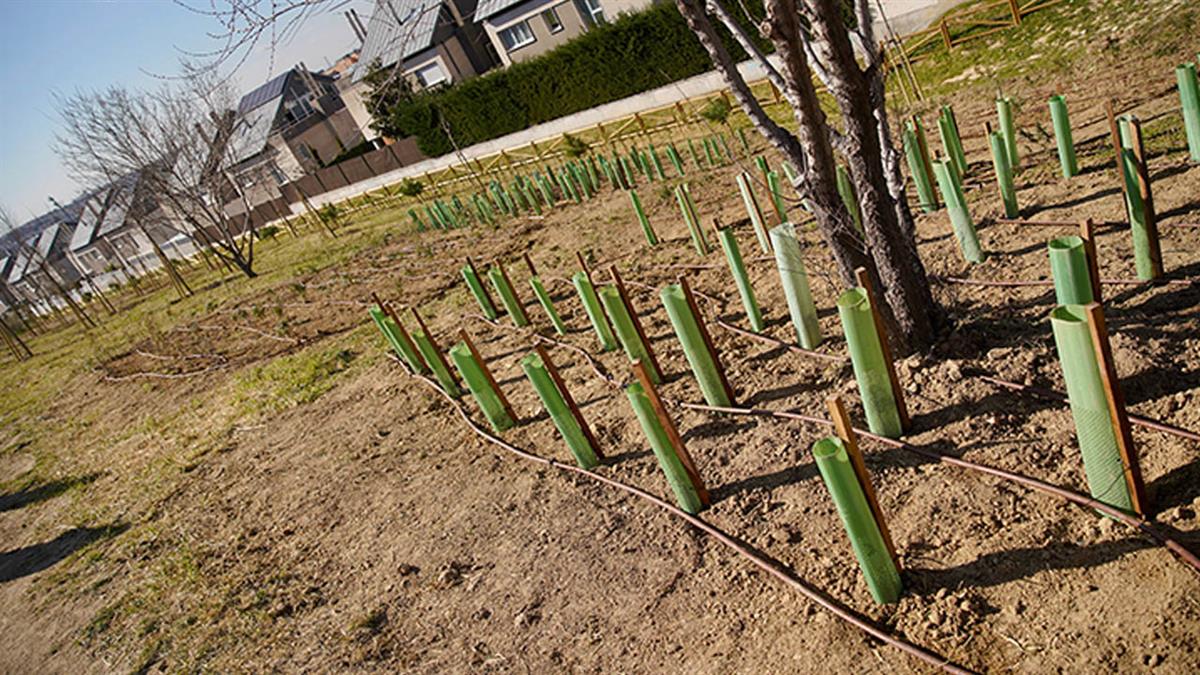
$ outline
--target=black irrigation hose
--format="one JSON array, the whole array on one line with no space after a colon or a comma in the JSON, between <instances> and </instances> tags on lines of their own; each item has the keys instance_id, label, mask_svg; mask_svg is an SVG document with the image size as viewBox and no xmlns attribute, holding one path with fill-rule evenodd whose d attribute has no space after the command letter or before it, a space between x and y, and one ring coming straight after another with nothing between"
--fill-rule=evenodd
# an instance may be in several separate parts
<instances>
[{"instance_id":1,"label":"black irrigation hose","mask_svg":"<svg viewBox=\"0 0 1200 675\"><path fill-rule=\"evenodd\" d=\"M1200 559L1181 543L1159 531L1152 522L1126 513L1083 494L1028 476L983 464L972 462L871 433L860 429L854 429L858 435L897 449L905 450L947 464L997 477L1017 483L1030 489L1099 511L1147 535L1175 554L1181 561L1200 572ZM718 407L667 399L682 407L713 412L794 419L831 427L833 422L822 418L792 412L753 408ZM585 356L594 370L612 387L619 386L615 379L608 375L591 355L576 346L548 337L533 333L538 340L565 347ZM484 319L494 326L506 327L500 323ZM708 300L715 301L712 296L703 296Z\"/></svg>"},{"instance_id":2,"label":"black irrigation hose","mask_svg":"<svg viewBox=\"0 0 1200 675\"><path fill-rule=\"evenodd\" d=\"M809 585L780 563L755 553L732 536L706 521L684 511L664 500L641 489L578 467L536 455L511 444L486 431L472 420L462 403L449 396L433 381L421 375L410 372L405 368L407 373L436 391L455 409L466 424L475 434L520 458L584 477L620 490L648 502L662 510L684 520L694 527L715 539L786 585L854 627L883 642L948 673L965 674L974 672L933 652L894 635L820 590ZM395 355L388 355L392 360L403 365Z\"/></svg>"}]
</instances>

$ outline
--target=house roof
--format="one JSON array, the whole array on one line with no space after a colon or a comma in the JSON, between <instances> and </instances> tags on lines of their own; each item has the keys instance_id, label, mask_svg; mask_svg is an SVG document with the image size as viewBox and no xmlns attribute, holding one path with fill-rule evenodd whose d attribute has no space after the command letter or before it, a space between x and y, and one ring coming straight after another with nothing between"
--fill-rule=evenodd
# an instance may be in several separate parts
<instances>
[{"instance_id":1,"label":"house roof","mask_svg":"<svg viewBox=\"0 0 1200 675\"><path fill-rule=\"evenodd\" d=\"M527 0L480 0L475 15L476 20L482 21L502 11L526 1Z\"/></svg>"},{"instance_id":2,"label":"house roof","mask_svg":"<svg viewBox=\"0 0 1200 675\"><path fill-rule=\"evenodd\" d=\"M7 279L7 283L12 284L18 282L24 277L32 258L29 254L28 248L24 247L15 256L13 265L10 271Z\"/></svg>"},{"instance_id":3,"label":"house roof","mask_svg":"<svg viewBox=\"0 0 1200 675\"><path fill-rule=\"evenodd\" d=\"M377 63L385 67L393 65L432 46L442 7L440 0L376 0L376 4L368 23L366 36L358 63L354 66L353 81L357 82L366 76L372 64Z\"/></svg>"},{"instance_id":4,"label":"house roof","mask_svg":"<svg viewBox=\"0 0 1200 675\"><path fill-rule=\"evenodd\" d=\"M94 237L100 237L110 233L123 226L125 222L132 198L133 186L120 186L114 188L115 193L111 199L96 232Z\"/></svg>"},{"instance_id":5,"label":"house roof","mask_svg":"<svg viewBox=\"0 0 1200 675\"><path fill-rule=\"evenodd\" d=\"M35 247L39 255L43 259L49 259L57 242L59 241L65 225L64 223L56 223L42 231L37 240Z\"/></svg>"},{"instance_id":6,"label":"house roof","mask_svg":"<svg viewBox=\"0 0 1200 675\"><path fill-rule=\"evenodd\" d=\"M231 163L235 164L261 153L266 146L283 100L283 96L278 96L266 103L239 115L229 140L229 153Z\"/></svg>"},{"instance_id":7,"label":"house roof","mask_svg":"<svg viewBox=\"0 0 1200 675\"><path fill-rule=\"evenodd\" d=\"M282 96L289 78L295 73L295 69L290 69L275 77L243 96L239 102L238 113L243 114L276 98Z\"/></svg>"},{"instance_id":8,"label":"house roof","mask_svg":"<svg viewBox=\"0 0 1200 675\"><path fill-rule=\"evenodd\" d=\"M75 230L68 245L68 250L76 251L88 245L93 241L96 230L103 215L105 203L110 190L102 190L86 202L92 207L85 206L81 213Z\"/></svg>"}]
</instances>

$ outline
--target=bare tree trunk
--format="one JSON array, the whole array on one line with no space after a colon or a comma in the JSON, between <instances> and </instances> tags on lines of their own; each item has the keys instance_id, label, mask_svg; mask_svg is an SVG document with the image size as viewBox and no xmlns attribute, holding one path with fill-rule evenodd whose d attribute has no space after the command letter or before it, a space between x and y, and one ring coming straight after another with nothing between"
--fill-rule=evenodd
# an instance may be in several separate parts
<instances>
[{"instance_id":1,"label":"bare tree trunk","mask_svg":"<svg viewBox=\"0 0 1200 675\"><path fill-rule=\"evenodd\" d=\"M899 353L907 353L930 346L935 338L938 313L923 266L918 256L913 231L902 226L896 204L889 189L882 156L879 131L871 98L861 93L871 91L872 72L860 70L836 0L806 0L812 14L812 29L816 39L814 45L829 76L828 87L838 105L845 125L846 157L862 211L862 220L884 297L891 309L898 330L891 331Z\"/></svg>"},{"instance_id":2,"label":"bare tree trunk","mask_svg":"<svg viewBox=\"0 0 1200 675\"><path fill-rule=\"evenodd\" d=\"M773 0L768 4L771 38L782 58L780 73L784 93L792 107L800 129L799 139L770 119L750 90L697 0L676 0L679 10L710 56L741 106L760 133L794 165L801 168L801 182L794 187L812 209L820 231L833 254L844 282L853 284L855 267L863 266L873 268L836 189L836 173L823 113L820 109L803 54L798 48L798 17L792 0Z\"/></svg>"},{"instance_id":3,"label":"bare tree trunk","mask_svg":"<svg viewBox=\"0 0 1200 675\"><path fill-rule=\"evenodd\" d=\"M19 361L32 358L33 354L29 347L9 325L4 318L0 315L0 332L15 358Z\"/></svg>"},{"instance_id":4,"label":"bare tree trunk","mask_svg":"<svg viewBox=\"0 0 1200 675\"><path fill-rule=\"evenodd\" d=\"M144 224L139 221L137 226L150 243L157 259L163 267L176 293L182 298L191 296L193 292L177 269L174 262L166 254L152 236Z\"/></svg>"}]
</instances>

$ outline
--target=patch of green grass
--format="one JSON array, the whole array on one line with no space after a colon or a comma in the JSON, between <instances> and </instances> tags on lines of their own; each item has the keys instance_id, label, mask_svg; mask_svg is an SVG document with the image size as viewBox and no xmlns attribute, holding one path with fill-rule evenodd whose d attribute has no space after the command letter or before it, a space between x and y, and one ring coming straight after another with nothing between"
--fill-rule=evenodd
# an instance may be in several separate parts
<instances>
[{"instance_id":1,"label":"patch of green grass","mask_svg":"<svg viewBox=\"0 0 1200 675\"><path fill-rule=\"evenodd\" d=\"M282 357L252 369L238 379L235 388L235 404L242 413L251 414L277 412L298 405L314 401L333 387L335 377L346 370L355 357L354 352L344 348L308 350Z\"/></svg>"}]
</instances>

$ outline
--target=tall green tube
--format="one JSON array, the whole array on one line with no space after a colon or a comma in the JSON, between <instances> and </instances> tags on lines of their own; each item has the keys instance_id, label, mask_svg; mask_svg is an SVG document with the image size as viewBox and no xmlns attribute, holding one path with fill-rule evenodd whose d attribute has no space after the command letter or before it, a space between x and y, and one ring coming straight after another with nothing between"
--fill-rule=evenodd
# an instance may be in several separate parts
<instances>
[{"instance_id":1,"label":"tall green tube","mask_svg":"<svg viewBox=\"0 0 1200 675\"><path fill-rule=\"evenodd\" d=\"M764 217L752 188L749 175L744 172L735 177L745 207L760 247L765 255L771 252L770 245L766 229Z\"/></svg>"},{"instance_id":2,"label":"tall green tube","mask_svg":"<svg viewBox=\"0 0 1200 675\"><path fill-rule=\"evenodd\" d=\"M1133 132L1131 120L1128 116L1120 116L1119 121L1119 133L1122 146L1121 150L1123 175L1125 183L1125 201L1132 234L1136 274L1138 278L1144 280L1151 280L1157 277L1154 261L1155 255L1149 233L1148 215L1145 201L1142 196L1139 180L1139 162L1133 151Z\"/></svg>"},{"instance_id":3,"label":"tall green tube","mask_svg":"<svg viewBox=\"0 0 1200 675\"><path fill-rule=\"evenodd\" d=\"M964 174L969 170L962 144L961 137L953 110L949 105L943 105L940 110L939 123L939 131L942 136L943 144L947 149L947 155L952 158L960 176Z\"/></svg>"},{"instance_id":4,"label":"tall green tube","mask_svg":"<svg viewBox=\"0 0 1200 675\"><path fill-rule=\"evenodd\" d=\"M771 229L770 234L775 256L791 319L796 332L799 344L806 349L815 349L820 343L822 338L817 315L799 245L793 225L786 222Z\"/></svg>"},{"instance_id":5,"label":"tall green tube","mask_svg":"<svg viewBox=\"0 0 1200 675\"><path fill-rule=\"evenodd\" d=\"M556 333L561 336L566 334L566 328L562 320L556 310L551 299L542 282L538 276L530 276L530 283L537 299L551 322Z\"/></svg>"},{"instance_id":6,"label":"tall green tube","mask_svg":"<svg viewBox=\"0 0 1200 675\"><path fill-rule=\"evenodd\" d=\"M965 259L970 262L978 263L983 261L984 256L980 247L973 221L967 209L964 196L953 168L946 159L933 162L933 167L947 207L955 236Z\"/></svg>"},{"instance_id":7,"label":"tall green tube","mask_svg":"<svg viewBox=\"0 0 1200 675\"><path fill-rule=\"evenodd\" d=\"M685 174L683 163L678 151L673 144L668 144L666 151L668 156L678 176L682 178Z\"/></svg>"},{"instance_id":8,"label":"tall green tube","mask_svg":"<svg viewBox=\"0 0 1200 675\"><path fill-rule=\"evenodd\" d=\"M703 168L698 155L693 138L688 138L687 143L690 156L696 168L701 169Z\"/></svg>"},{"instance_id":9,"label":"tall green tube","mask_svg":"<svg viewBox=\"0 0 1200 675\"><path fill-rule=\"evenodd\" d=\"M522 305L517 298L514 290L509 283L502 270L496 266L492 266L487 273L489 278L501 301L515 326L521 327L529 325L529 320Z\"/></svg>"},{"instance_id":10,"label":"tall green tube","mask_svg":"<svg viewBox=\"0 0 1200 675\"><path fill-rule=\"evenodd\" d=\"M649 222L636 191L631 189L629 195L636 215L643 231L646 241L650 246L654 246L658 244L658 239Z\"/></svg>"},{"instance_id":11,"label":"tall green tube","mask_svg":"<svg viewBox=\"0 0 1200 675\"><path fill-rule=\"evenodd\" d=\"M927 213L935 211L937 204L933 186L926 171L919 144L916 134L911 124L907 124L902 136L904 149L911 176L917 192L920 208Z\"/></svg>"},{"instance_id":12,"label":"tall green tube","mask_svg":"<svg viewBox=\"0 0 1200 675\"><path fill-rule=\"evenodd\" d=\"M414 372L427 373L430 371L419 355L416 348L390 317L376 306L369 308L369 314L394 350Z\"/></svg>"},{"instance_id":13,"label":"tall green tube","mask_svg":"<svg viewBox=\"0 0 1200 675\"><path fill-rule=\"evenodd\" d=\"M1065 99L1062 95L1054 95L1049 98L1049 105L1057 146L1057 150L1063 177L1068 178L1078 175L1078 169L1068 111Z\"/></svg>"},{"instance_id":14,"label":"tall green tube","mask_svg":"<svg viewBox=\"0 0 1200 675\"><path fill-rule=\"evenodd\" d=\"M662 163L658 153L653 144L650 143L648 153L650 158L656 175L658 180L665 180L665 175Z\"/></svg>"},{"instance_id":15,"label":"tall green tube","mask_svg":"<svg viewBox=\"0 0 1200 675\"><path fill-rule=\"evenodd\" d=\"M482 365L477 362L469 348L463 341L450 348L450 356L466 385L495 432L501 432L514 426L515 422L509 415L496 391L484 372Z\"/></svg>"},{"instance_id":16,"label":"tall green tube","mask_svg":"<svg viewBox=\"0 0 1200 675\"><path fill-rule=\"evenodd\" d=\"M679 507L687 513L696 514L702 510L703 506L695 487L666 432L656 415L645 391L641 384L635 382L625 387L627 396L643 431L674 494Z\"/></svg>"},{"instance_id":17,"label":"tall green tube","mask_svg":"<svg viewBox=\"0 0 1200 675\"><path fill-rule=\"evenodd\" d=\"M861 287L845 291L838 299L837 307L851 356L852 364L870 431L891 438L900 438L903 430L882 347L868 296Z\"/></svg>"},{"instance_id":18,"label":"tall green tube","mask_svg":"<svg viewBox=\"0 0 1200 675\"><path fill-rule=\"evenodd\" d=\"M847 170L844 166L839 164L836 169L837 181L837 189L844 205L850 214L857 230L861 233L863 232L860 207L853 185L848 174Z\"/></svg>"},{"instance_id":19,"label":"tall green tube","mask_svg":"<svg viewBox=\"0 0 1200 675\"><path fill-rule=\"evenodd\" d=\"M466 265L461 268L461 273L471 293L474 297L486 317L491 320L495 320L498 316L498 312L484 288L481 281L471 265Z\"/></svg>"},{"instance_id":20,"label":"tall green tube","mask_svg":"<svg viewBox=\"0 0 1200 675\"><path fill-rule=\"evenodd\" d=\"M1078 305L1063 305L1055 308L1051 314L1051 322L1073 417L1090 492L1094 498L1111 506L1128 511L1132 511L1132 502L1125 478L1123 465L1087 318L1085 307Z\"/></svg>"},{"instance_id":21,"label":"tall green tube","mask_svg":"<svg viewBox=\"0 0 1200 675\"><path fill-rule=\"evenodd\" d=\"M1072 235L1049 240L1048 246L1050 262L1054 283L1057 305L1086 305L1094 300L1086 249L1081 237Z\"/></svg>"},{"instance_id":22,"label":"tall green tube","mask_svg":"<svg viewBox=\"0 0 1200 675\"><path fill-rule=\"evenodd\" d=\"M572 413L563 396L550 375L541 358L537 353L532 353L521 359L521 366L536 391L552 421L581 468L590 469L598 465L599 461L592 446L578 421Z\"/></svg>"},{"instance_id":23,"label":"tall green tube","mask_svg":"<svg viewBox=\"0 0 1200 675\"><path fill-rule=\"evenodd\" d=\"M407 212L419 232L427 229L424 223L420 218L414 209L410 208Z\"/></svg>"},{"instance_id":24,"label":"tall green tube","mask_svg":"<svg viewBox=\"0 0 1200 675\"><path fill-rule=\"evenodd\" d=\"M699 222L696 211L685 184L675 187L675 195L695 249L699 255L704 256L709 253L709 246Z\"/></svg>"},{"instance_id":25,"label":"tall green tube","mask_svg":"<svg viewBox=\"0 0 1200 675\"><path fill-rule=\"evenodd\" d=\"M761 314L734 232L728 228L718 229L718 237L737 287L752 330L760 334L764 328Z\"/></svg>"},{"instance_id":26,"label":"tall green tube","mask_svg":"<svg viewBox=\"0 0 1200 675\"><path fill-rule=\"evenodd\" d=\"M892 558L843 443L839 438L831 436L821 439L814 444L812 450L815 461L834 502L873 599L880 604L888 604L898 601L902 586L899 572Z\"/></svg>"},{"instance_id":27,"label":"tall green tube","mask_svg":"<svg viewBox=\"0 0 1200 675\"><path fill-rule=\"evenodd\" d=\"M578 294L600 342L602 350L606 352L615 349L616 341L612 331L593 286L585 272L579 271L573 275L572 282Z\"/></svg>"},{"instance_id":28,"label":"tall green tube","mask_svg":"<svg viewBox=\"0 0 1200 675\"><path fill-rule=\"evenodd\" d=\"M705 137L703 140L703 147L704 153L707 163L710 168L716 165L714 158L714 149L710 137Z\"/></svg>"},{"instance_id":29,"label":"tall green tube","mask_svg":"<svg viewBox=\"0 0 1200 675\"><path fill-rule=\"evenodd\" d=\"M416 346L423 358L446 393L455 398L461 396L461 391L456 381L446 367L441 357L429 337L420 331L413 331L411 335Z\"/></svg>"},{"instance_id":30,"label":"tall green tube","mask_svg":"<svg viewBox=\"0 0 1200 675\"><path fill-rule=\"evenodd\" d=\"M614 330L626 353L631 362L640 361L644 363L653 383L658 384L661 380L661 375L655 367L653 362L649 357L649 351L638 332L618 290L615 285L607 285L600 288L599 295L607 316L611 319Z\"/></svg>"},{"instance_id":31,"label":"tall green tube","mask_svg":"<svg viewBox=\"0 0 1200 675\"><path fill-rule=\"evenodd\" d=\"M1182 112L1184 118L1186 135L1190 158L1194 162L1200 162L1200 84L1197 77L1197 68L1195 63L1189 62L1176 67L1175 72L1181 100Z\"/></svg>"},{"instance_id":32,"label":"tall green tube","mask_svg":"<svg viewBox=\"0 0 1200 675\"><path fill-rule=\"evenodd\" d=\"M692 312L681 286L677 284L665 286L660 293L661 299L690 366L703 394L705 401L712 406L728 406L732 404L726 392L716 364L704 341L697 319Z\"/></svg>"},{"instance_id":33,"label":"tall green tube","mask_svg":"<svg viewBox=\"0 0 1200 675\"><path fill-rule=\"evenodd\" d=\"M1013 180L1012 170L1008 163L1008 157L1001 134L993 130L989 135L989 141L997 183L1000 191L1005 210L1006 218L1016 218L1020 216ZM946 196L946 202L950 203L950 198Z\"/></svg>"},{"instance_id":34,"label":"tall green tube","mask_svg":"<svg viewBox=\"0 0 1200 675\"><path fill-rule=\"evenodd\" d=\"M1005 95L996 99L999 124L999 130L1003 138L1009 164L1014 172L1019 166L1019 160L1014 113L1011 99Z\"/></svg>"},{"instance_id":35,"label":"tall green tube","mask_svg":"<svg viewBox=\"0 0 1200 675\"><path fill-rule=\"evenodd\" d=\"M774 171L769 171L767 175L767 180L772 202L780 223L788 222L787 209L783 197L778 173Z\"/></svg>"},{"instance_id":36,"label":"tall green tube","mask_svg":"<svg viewBox=\"0 0 1200 675\"><path fill-rule=\"evenodd\" d=\"M749 143L745 134L744 129L739 127L736 131L740 142L746 155L748 155L751 153L751 149Z\"/></svg>"}]
</instances>

